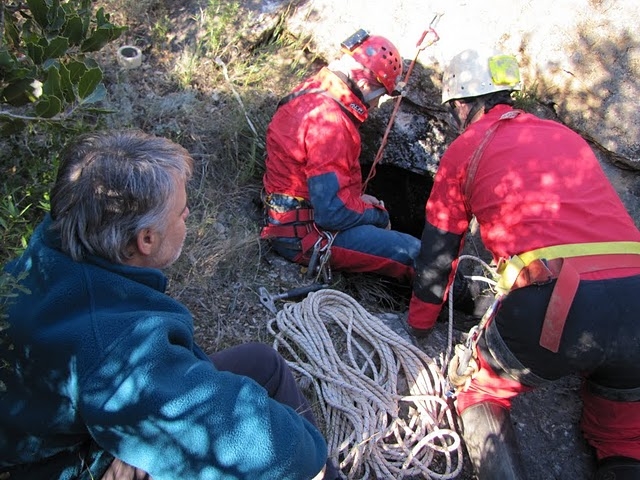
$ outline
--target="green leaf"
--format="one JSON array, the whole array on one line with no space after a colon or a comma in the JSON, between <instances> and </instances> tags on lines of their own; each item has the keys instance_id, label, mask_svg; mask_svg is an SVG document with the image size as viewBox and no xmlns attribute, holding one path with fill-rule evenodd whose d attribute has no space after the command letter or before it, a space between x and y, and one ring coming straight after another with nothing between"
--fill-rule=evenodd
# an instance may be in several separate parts
<instances>
[{"instance_id":1,"label":"green leaf","mask_svg":"<svg viewBox=\"0 0 640 480\"><path fill-rule=\"evenodd\" d=\"M103 6L102 8L101 6L96 13L96 19L98 27L101 27L109 22L108 16L105 15Z\"/></svg>"},{"instance_id":2,"label":"green leaf","mask_svg":"<svg viewBox=\"0 0 640 480\"><path fill-rule=\"evenodd\" d=\"M80 48L82 52L91 52L100 50L102 48L110 41L111 33L108 29L98 28L82 43Z\"/></svg>"},{"instance_id":3,"label":"green leaf","mask_svg":"<svg viewBox=\"0 0 640 480\"><path fill-rule=\"evenodd\" d=\"M110 24L105 24L94 31L81 45L81 52L87 52L98 51L108 43L118 38L123 32L127 30L127 27L116 27Z\"/></svg>"},{"instance_id":4,"label":"green leaf","mask_svg":"<svg viewBox=\"0 0 640 480\"><path fill-rule=\"evenodd\" d=\"M0 135L6 136L13 135L18 133L23 132L26 127L25 121L20 119L13 119L6 121L0 125Z\"/></svg>"},{"instance_id":5,"label":"green leaf","mask_svg":"<svg viewBox=\"0 0 640 480\"><path fill-rule=\"evenodd\" d=\"M28 78L33 79L36 75L36 69L33 67L19 67L20 64L17 62L13 64L13 65L11 70L5 70L3 80L5 84L9 83L13 83L19 80ZM18 66L18 68L15 67Z\"/></svg>"},{"instance_id":6,"label":"green leaf","mask_svg":"<svg viewBox=\"0 0 640 480\"><path fill-rule=\"evenodd\" d=\"M75 99L75 93L73 88L73 84L71 80L71 75L69 70L66 65L62 64L59 67L59 71L61 79L61 88L63 93L64 99L68 102L73 102Z\"/></svg>"},{"instance_id":7,"label":"green leaf","mask_svg":"<svg viewBox=\"0 0 640 480\"><path fill-rule=\"evenodd\" d=\"M50 96L63 97L63 92L61 86L61 76L59 71L57 67L51 66L47 71L47 77L43 85L42 90L44 95Z\"/></svg>"},{"instance_id":8,"label":"green leaf","mask_svg":"<svg viewBox=\"0 0 640 480\"><path fill-rule=\"evenodd\" d=\"M27 52L28 55L36 65L40 65L44 59L44 54L45 48L38 43L31 41L26 42Z\"/></svg>"},{"instance_id":9,"label":"green leaf","mask_svg":"<svg viewBox=\"0 0 640 480\"><path fill-rule=\"evenodd\" d=\"M70 80L73 84L77 84L84 73L88 70L86 65L82 62L75 60L68 62L67 67L70 74Z\"/></svg>"},{"instance_id":10,"label":"green leaf","mask_svg":"<svg viewBox=\"0 0 640 480\"><path fill-rule=\"evenodd\" d=\"M69 39L69 44L75 46L80 45L84 37L84 32L82 19L76 15L68 18L65 26L63 30L63 35Z\"/></svg>"},{"instance_id":11,"label":"green leaf","mask_svg":"<svg viewBox=\"0 0 640 480\"><path fill-rule=\"evenodd\" d=\"M82 105L86 105L96 103L101 101L105 99L107 95L107 90L103 83L99 83L91 94L84 98L81 102ZM96 110L98 109L93 109Z\"/></svg>"},{"instance_id":12,"label":"green leaf","mask_svg":"<svg viewBox=\"0 0 640 480\"><path fill-rule=\"evenodd\" d=\"M5 70L12 70L15 62L17 61L11 56L7 50L3 48L4 49L0 49L0 69Z\"/></svg>"},{"instance_id":13,"label":"green leaf","mask_svg":"<svg viewBox=\"0 0 640 480\"><path fill-rule=\"evenodd\" d=\"M46 30L49 24L49 7L47 4L46 0L27 0L26 2L36 22L41 26L43 30Z\"/></svg>"},{"instance_id":14,"label":"green leaf","mask_svg":"<svg viewBox=\"0 0 640 480\"><path fill-rule=\"evenodd\" d=\"M46 71L47 70L52 67L58 68L60 63L58 59L56 58L50 58L46 60L45 60L42 65L42 69Z\"/></svg>"},{"instance_id":15,"label":"green leaf","mask_svg":"<svg viewBox=\"0 0 640 480\"><path fill-rule=\"evenodd\" d=\"M82 99L84 99L90 95L101 81L103 76L102 71L98 68L92 68L85 73L80 80L78 84L78 96Z\"/></svg>"},{"instance_id":16,"label":"green leaf","mask_svg":"<svg viewBox=\"0 0 640 480\"><path fill-rule=\"evenodd\" d=\"M99 64L92 58L84 58L83 61L84 65L88 68L87 69L95 68L99 68Z\"/></svg>"},{"instance_id":17,"label":"green leaf","mask_svg":"<svg viewBox=\"0 0 640 480\"><path fill-rule=\"evenodd\" d=\"M62 111L62 103L60 99L55 96L45 96L36 104L35 111L37 115L43 118L50 118L56 115Z\"/></svg>"},{"instance_id":18,"label":"green leaf","mask_svg":"<svg viewBox=\"0 0 640 480\"><path fill-rule=\"evenodd\" d=\"M49 11L49 30L52 32L60 32L64 26L66 22L66 14L65 10L61 7L58 0L53 0L53 4Z\"/></svg>"},{"instance_id":19,"label":"green leaf","mask_svg":"<svg viewBox=\"0 0 640 480\"><path fill-rule=\"evenodd\" d=\"M44 59L59 58L65 55L69 47L69 41L66 37L57 36L50 41L48 46L44 49Z\"/></svg>"}]
</instances>

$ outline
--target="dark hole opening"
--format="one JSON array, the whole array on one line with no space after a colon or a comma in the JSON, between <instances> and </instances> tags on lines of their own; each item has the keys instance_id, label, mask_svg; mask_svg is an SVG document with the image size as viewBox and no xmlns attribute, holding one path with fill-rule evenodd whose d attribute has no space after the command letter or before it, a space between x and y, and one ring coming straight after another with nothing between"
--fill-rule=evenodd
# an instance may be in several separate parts
<instances>
[{"instance_id":1,"label":"dark hole opening","mask_svg":"<svg viewBox=\"0 0 640 480\"><path fill-rule=\"evenodd\" d=\"M129 58L133 58L137 56L137 50L134 48L130 47L126 47L121 50L121 54L125 57Z\"/></svg>"},{"instance_id":2,"label":"dark hole opening","mask_svg":"<svg viewBox=\"0 0 640 480\"><path fill-rule=\"evenodd\" d=\"M375 174L368 184L366 193L383 200L390 216L392 229L410 234L417 238L421 238L425 220L424 216L425 206L433 184L433 180L428 174L419 174L394 165L386 164L377 164ZM363 179L365 180L371 168L371 164L362 166Z\"/></svg>"}]
</instances>

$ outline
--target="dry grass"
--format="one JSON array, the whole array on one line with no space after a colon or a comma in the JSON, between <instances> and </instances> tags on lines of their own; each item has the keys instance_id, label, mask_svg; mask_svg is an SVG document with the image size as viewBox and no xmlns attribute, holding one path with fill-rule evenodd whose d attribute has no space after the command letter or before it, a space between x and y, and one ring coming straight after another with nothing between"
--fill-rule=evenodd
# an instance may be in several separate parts
<instances>
[{"instance_id":1,"label":"dry grass","mask_svg":"<svg viewBox=\"0 0 640 480\"><path fill-rule=\"evenodd\" d=\"M281 30L278 17L253 25L255 13L236 3L213 0L185 2L153 0L104 0L99 3L110 13L114 22L130 26L123 39L101 51L99 61L104 70L107 87L110 93L108 107L116 113L101 120L106 128L131 127L171 138L187 148L196 160L196 170L189 188L190 205L189 234L180 260L167 271L170 279L169 293L188 307L194 315L197 340L207 352L248 341L271 341L266 330L266 322L270 314L259 304L257 291L262 285L275 293L305 280L298 267L279 264L277 272L267 246L259 240L261 213L259 202L264 153L264 133L278 101L296 83L318 65L315 56L305 48L306 39L297 39ZM123 71L114 60L117 47L131 43L142 50L144 58L142 68Z\"/></svg>"}]
</instances>

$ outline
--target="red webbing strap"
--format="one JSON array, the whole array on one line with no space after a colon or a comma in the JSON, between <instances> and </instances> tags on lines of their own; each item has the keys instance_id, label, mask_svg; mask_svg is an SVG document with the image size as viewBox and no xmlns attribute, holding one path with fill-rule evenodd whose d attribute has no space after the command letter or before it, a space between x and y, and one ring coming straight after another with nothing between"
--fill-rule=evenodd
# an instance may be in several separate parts
<instances>
[{"instance_id":1,"label":"red webbing strap","mask_svg":"<svg viewBox=\"0 0 640 480\"><path fill-rule=\"evenodd\" d=\"M539 342L541 346L555 353L558 352L563 330L567 317L580 282L580 274L575 270L570 262L564 259L555 285L547 307Z\"/></svg>"},{"instance_id":2,"label":"red webbing strap","mask_svg":"<svg viewBox=\"0 0 640 480\"><path fill-rule=\"evenodd\" d=\"M524 113L520 110L512 110L504 114L488 128L483 139L473 154L469 162L467 169L467 173L464 186L463 187L463 193L468 213L471 212L470 205L470 189L473 182L481 159L487 146L490 142L499 126L503 124L503 120L507 120L515 118L521 113Z\"/></svg>"},{"instance_id":3,"label":"red webbing strap","mask_svg":"<svg viewBox=\"0 0 640 480\"><path fill-rule=\"evenodd\" d=\"M293 238L304 238L309 233L314 230L312 223L305 223L307 224L293 225L279 225L269 224L261 229L261 237L266 239L278 237Z\"/></svg>"},{"instance_id":4,"label":"red webbing strap","mask_svg":"<svg viewBox=\"0 0 640 480\"><path fill-rule=\"evenodd\" d=\"M555 353L559 350L561 338L568 314L580 282L580 274L613 269L640 267L640 254L609 254L603 255L584 256L564 258L546 312L539 343L543 347Z\"/></svg>"},{"instance_id":5,"label":"red webbing strap","mask_svg":"<svg viewBox=\"0 0 640 480\"><path fill-rule=\"evenodd\" d=\"M269 218L281 224L286 224L298 222L312 222L314 219L314 213L312 208L298 208L286 211L287 212L278 212L272 208L267 207L267 210Z\"/></svg>"},{"instance_id":6,"label":"red webbing strap","mask_svg":"<svg viewBox=\"0 0 640 480\"><path fill-rule=\"evenodd\" d=\"M316 242L321 236L320 232L315 227L313 223L309 222L309 223L297 225L276 225L270 224L264 227L263 228L260 233L260 237L267 240L280 237L281 238L295 238L300 239L301 254L304 254L313 248Z\"/></svg>"}]
</instances>

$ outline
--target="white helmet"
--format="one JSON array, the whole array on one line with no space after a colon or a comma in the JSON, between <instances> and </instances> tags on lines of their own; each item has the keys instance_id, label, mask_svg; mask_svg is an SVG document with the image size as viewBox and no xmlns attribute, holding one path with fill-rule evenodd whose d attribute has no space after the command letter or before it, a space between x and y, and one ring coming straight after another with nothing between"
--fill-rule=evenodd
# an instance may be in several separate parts
<instances>
[{"instance_id":1,"label":"white helmet","mask_svg":"<svg viewBox=\"0 0 640 480\"><path fill-rule=\"evenodd\" d=\"M495 51L484 52L472 49L461 52L453 57L444 71L443 78L442 105L453 99L478 96L504 90L521 90L521 82L518 64L515 57Z\"/></svg>"}]
</instances>

